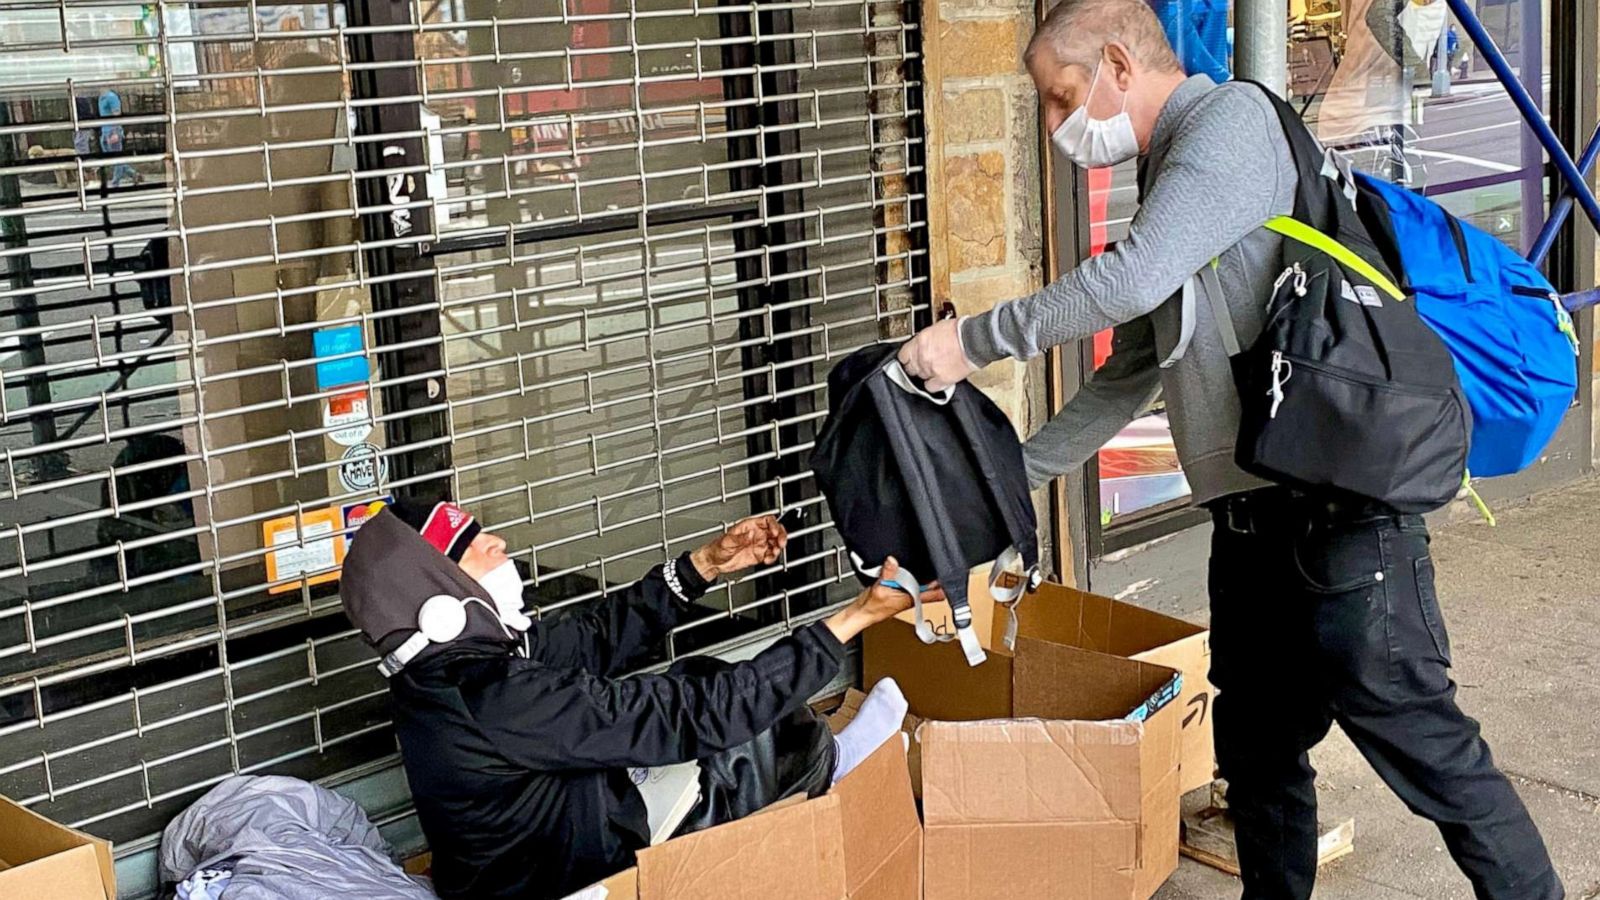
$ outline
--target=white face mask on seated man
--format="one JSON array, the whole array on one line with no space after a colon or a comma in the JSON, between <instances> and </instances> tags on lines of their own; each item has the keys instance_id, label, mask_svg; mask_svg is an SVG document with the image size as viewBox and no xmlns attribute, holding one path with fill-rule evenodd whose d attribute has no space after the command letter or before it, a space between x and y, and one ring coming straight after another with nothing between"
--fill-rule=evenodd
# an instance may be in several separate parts
<instances>
[{"instance_id":1,"label":"white face mask on seated man","mask_svg":"<svg viewBox=\"0 0 1600 900\"><path fill-rule=\"evenodd\" d=\"M518 631L525 631L532 627L532 620L524 613L523 584L520 574L512 560L507 558L484 574L474 577L487 592L501 622L509 628Z\"/></svg>"}]
</instances>

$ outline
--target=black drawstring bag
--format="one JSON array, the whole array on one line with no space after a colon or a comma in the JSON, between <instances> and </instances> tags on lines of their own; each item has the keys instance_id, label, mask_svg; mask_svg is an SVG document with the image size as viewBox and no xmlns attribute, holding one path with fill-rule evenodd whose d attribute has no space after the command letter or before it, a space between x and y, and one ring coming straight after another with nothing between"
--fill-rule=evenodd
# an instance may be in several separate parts
<instances>
[{"instance_id":1,"label":"black drawstring bag","mask_svg":"<svg viewBox=\"0 0 1600 900\"><path fill-rule=\"evenodd\" d=\"M938 634L924 618L920 600L915 604L917 634L926 643L959 639L970 664L979 665L986 657L973 628L966 590L969 571L992 561L991 590L999 604L1011 606L1039 583L1037 527L1019 440L1002 410L967 382L933 394L905 372L896 359L898 344L866 346L837 364L828 378L829 414L817 442L811 465L862 584L872 584L887 557L894 556L901 568L897 586L918 598L921 586L940 581L951 604L955 633ZM1016 588L1000 589L997 576L1020 561L1024 576ZM1008 647L1015 641L1015 613L1005 638Z\"/></svg>"}]
</instances>

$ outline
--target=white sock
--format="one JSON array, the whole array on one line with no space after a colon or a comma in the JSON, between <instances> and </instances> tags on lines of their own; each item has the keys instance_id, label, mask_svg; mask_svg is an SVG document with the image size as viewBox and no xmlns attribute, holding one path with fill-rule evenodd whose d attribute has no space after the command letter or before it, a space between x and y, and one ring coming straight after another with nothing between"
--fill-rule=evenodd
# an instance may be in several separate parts
<instances>
[{"instance_id":1,"label":"white sock","mask_svg":"<svg viewBox=\"0 0 1600 900\"><path fill-rule=\"evenodd\" d=\"M835 738L837 757L832 779L835 784L864 761L886 741L900 732L909 705L893 678L884 678L877 683L863 702L858 713Z\"/></svg>"}]
</instances>

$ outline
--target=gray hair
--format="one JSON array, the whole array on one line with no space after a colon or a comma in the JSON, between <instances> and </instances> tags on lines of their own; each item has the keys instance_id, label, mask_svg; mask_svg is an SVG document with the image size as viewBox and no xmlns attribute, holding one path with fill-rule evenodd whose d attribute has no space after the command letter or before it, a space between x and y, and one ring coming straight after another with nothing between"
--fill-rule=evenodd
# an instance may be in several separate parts
<instances>
[{"instance_id":1,"label":"gray hair","mask_svg":"<svg viewBox=\"0 0 1600 900\"><path fill-rule=\"evenodd\" d=\"M1171 72L1182 71L1181 66L1156 16L1144 0L1060 0L1037 28L1028 46L1025 59L1031 65L1039 53L1050 53L1059 65L1075 64L1094 70L1104 47L1113 41L1122 43L1140 63L1152 69Z\"/></svg>"}]
</instances>

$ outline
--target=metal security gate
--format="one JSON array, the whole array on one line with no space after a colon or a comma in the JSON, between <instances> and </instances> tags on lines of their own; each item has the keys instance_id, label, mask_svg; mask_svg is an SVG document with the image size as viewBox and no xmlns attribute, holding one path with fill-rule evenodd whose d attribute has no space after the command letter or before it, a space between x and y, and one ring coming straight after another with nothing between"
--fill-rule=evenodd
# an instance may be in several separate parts
<instances>
[{"instance_id":1,"label":"metal security gate","mask_svg":"<svg viewBox=\"0 0 1600 900\"><path fill-rule=\"evenodd\" d=\"M538 583L545 612L588 600L754 512L807 511L785 561L706 598L704 619L674 634L661 660L806 622L853 591L806 466L831 362L862 344L907 332L926 307L918 10L898 0L714 3L697 0L366 0L321 4L0 0L0 521L0 793L120 842L151 835L204 788L237 772L321 777L394 756L380 676L339 613L337 570L365 502L383 495L454 496L508 541Z\"/></svg>"}]
</instances>

